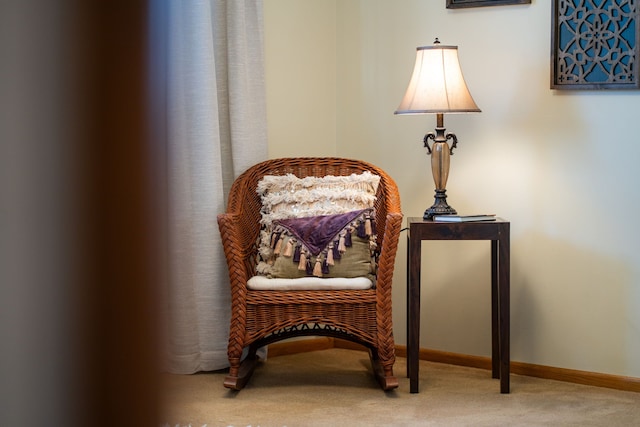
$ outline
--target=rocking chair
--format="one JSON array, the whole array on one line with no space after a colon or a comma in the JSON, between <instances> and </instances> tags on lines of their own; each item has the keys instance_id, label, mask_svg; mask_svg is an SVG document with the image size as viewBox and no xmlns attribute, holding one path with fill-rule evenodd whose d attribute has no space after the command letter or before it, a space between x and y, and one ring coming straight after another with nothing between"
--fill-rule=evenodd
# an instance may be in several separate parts
<instances>
[{"instance_id":1,"label":"rocking chair","mask_svg":"<svg viewBox=\"0 0 640 427\"><path fill-rule=\"evenodd\" d=\"M395 349L392 327L392 278L402 219L398 189L392 178L379 168L364 161L339 158L322 158L302 157L267 160L251 167L237 178L231 187L226 213L218 215L218 222L229 272L232 304L228 350L230 369L223 385L238 391L245 386L257 364L257 350L266 345L295 336L328 336L360 344L368 348L374 374L383 391L398 387L398 381L393 372ZM285 176L290 174L298 178L335 176L344 177L367 172L380 177L373 204L375 227L374 241L376 266L372 285L366 289L277 289L261 290L251 289L248 285L249 280L256 275L260 256L258 248L262 228L263 200L257 190L260 181L266 176ZM249 354L242 360L245 348Z\"/></svg>"}]
</instances>

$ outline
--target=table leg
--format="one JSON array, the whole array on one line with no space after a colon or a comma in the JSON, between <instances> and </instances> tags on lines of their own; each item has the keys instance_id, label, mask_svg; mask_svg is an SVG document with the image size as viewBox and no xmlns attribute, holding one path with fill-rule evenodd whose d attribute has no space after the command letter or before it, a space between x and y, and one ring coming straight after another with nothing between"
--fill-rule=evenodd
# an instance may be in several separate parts
<instances>
[{"instance_id":1,"label":"table leg","mask_svg":"<svg viewBox=\"0 0 640 427\"><path fill-rule=\"evenodd\" d=\"M409 264L408 309L407 314L408 318L407 361L407 368L410 381L410 393L418 393L419 389L419 385L418 381L419 375L419 345L420 323L420 294L421 272L421 240L415 237L409 240L409 245L408 260Z\"/></svg>"},{"instance_id":2,"label":"table leg","mask_svg":"<svg viewBox=\"0 0 640 427\"><path fill-rule=\"evenodd\" d=\"M510 290L510 239L509 224L506 224L503 231L500 235L499 248L499 296L500 328L500 385L501 393L510 393Z\"/></svg>"},{"instance_id":3,"label":"table leg","mask_svg":"<svg viewBox=\"0 0 640 427\"><path fill-rule=\"evenodd\" d=\"M409 351L409 344L411 340L410 328L411 308L411 288L410 284L411 278L411 262L410 258L411 250L411 246L410 231L407 234L407 247L406 270L407 285L406 288L406 343L406 359L407 357L406 374L407 378L411 378L411 365L409 362L410 358Z\"/></svg>"},{"instance_id":4,"label":"table leg","mask_svg":"<svg viewBox=\"0 0 640 427\"><path fill-rule=\"evenodd\" d=\"M491 243L491 319L492 341L492 378L500 378L500 336L499 303L499 294L498 292L499 274L498 270L499 266L498 240L492 240Z\"/></svg>"}]
</instances>

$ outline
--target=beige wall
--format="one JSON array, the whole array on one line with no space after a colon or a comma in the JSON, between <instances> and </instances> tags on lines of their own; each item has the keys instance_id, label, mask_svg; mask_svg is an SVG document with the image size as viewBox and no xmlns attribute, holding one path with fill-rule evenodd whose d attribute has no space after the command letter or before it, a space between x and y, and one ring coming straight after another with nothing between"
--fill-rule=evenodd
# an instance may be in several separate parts
<instances>
[{"instance_id":1,"label":"beige wall","mask_svg":"<svg viewBox=\"0 0 640 427\"><path fill-rule=\"evenodd\" d=\"M325 156L336 152L336 81L336 1L267 0L264 5L265 35L265 58L269 152L270 158L292 156Z\"/></svg>"},{"instance_id":2,"label":"beige wall","mask_svg":"<svg viewBox=\"0 0 640 427\"><path fill-rule=\"evenodd\" d=\"M366 159L386 169L399 183L405 216L419 216L432 203L433 187L428 158L422 145L422 136L436 125L433 116L393 116L414 66L415 46L431 44L436 36L445 44L456 44L469 88L483 113L445 116L445 127L459 136L459 146L452 159L448 191L450 204L463 213L494 212L511 221L512 263L512 360L573 369L640 377L640 251L636 212L640 212L640 197L638 193L640 148L640 92L566 92L549 90L550 5L545 0L526 5L447 10L443 1L407 0L265 0L265 24L269 149L270 157L297 155L336 155ZM428 256L423 266L421 347L488 356L490 351L488 242L429 242L424 244ZM397 343L405 344L405 246L400 245L394 284L394 318Z\"/></svg>"}]
</instances>

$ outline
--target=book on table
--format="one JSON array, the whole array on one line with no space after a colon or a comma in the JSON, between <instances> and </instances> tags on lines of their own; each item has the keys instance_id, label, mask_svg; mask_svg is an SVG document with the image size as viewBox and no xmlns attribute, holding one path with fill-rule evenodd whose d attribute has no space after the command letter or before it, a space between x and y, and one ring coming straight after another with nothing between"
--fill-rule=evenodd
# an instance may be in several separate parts
<instances>
[{"instance_id":1,"label":"book on table","mask_svg":"<svg viewBox=\"0 0 640 427\"><path fill-rule=\"evenodd\" d=\"M477 214L473 215L437 215L433 217L433 220L439 222L461 222L484 221L495 221L496 219L495 214Z\"/></svg>"}]
</instances>

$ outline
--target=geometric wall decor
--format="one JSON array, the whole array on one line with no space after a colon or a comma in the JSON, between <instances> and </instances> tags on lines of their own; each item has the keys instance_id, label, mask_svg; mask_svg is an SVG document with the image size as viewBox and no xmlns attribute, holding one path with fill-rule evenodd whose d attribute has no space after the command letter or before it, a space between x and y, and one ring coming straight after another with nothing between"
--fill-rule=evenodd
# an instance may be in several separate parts
<instances>
[{"instance_id":1,"label":"geometric wall decor","mask_svg":"<svg viewBox=\"0 0 640 427\"><path fill-rule=\"evenodd\" d=\"M551 71L551 89L640 89L640 57L638 48L640 43L640 20L638 4L640 0L552 0Z\"/></svg>"},{"instance_id":2,"label":"geometric wall decor","mask_svg":"<svg viewBox=\"0 0 640 427\"><path fill-rule=\"evenodd\" d=\"M530 4L532 0L447 0L446 4L446 8L452 9L461 8L465 8L487 6L505 5L522 4Z\"/></svg>"}]
</instances>

